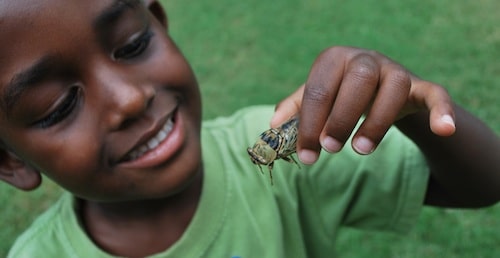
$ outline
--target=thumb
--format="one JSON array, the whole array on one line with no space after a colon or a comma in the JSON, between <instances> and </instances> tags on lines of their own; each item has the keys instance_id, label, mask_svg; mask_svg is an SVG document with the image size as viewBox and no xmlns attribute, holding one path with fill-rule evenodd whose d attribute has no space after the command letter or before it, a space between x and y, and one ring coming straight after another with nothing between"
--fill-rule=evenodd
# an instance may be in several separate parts
<instances>
[{"instance_id":1,"label":"thumb","mask_svg":"<svg viewBox=\"0 0 500 258\"><path fill-rule=\"evenodd\" d=\"M280 125L296 114L299 113L301 106L303 94L304 92L305 84L303 84L294 92L289 96L276 105L275 112L271 120L270 124L272 128L278 127Z\"/></svg>"},{"instance_id":2,"label":"thumb","mask_svg":"<svg viewBox=\"0 0 500 258\"><path fill-rule=\"evenodd\" d=\"M417 106L425 106L429 111L429 122L431 131L438 136L450 136L454 134L456 129L455 124L455 115L452 101L447 91L443 87L430 83L423 83L415 87L414 98L417 102Z\"/></svg>"},{"instance_id":3,"label":"thumb","mask_svg":"<svg viewBox=\"0 0 500 258\"><path fill-rule=\"evenodd\" d=\"M456 131L454 114L450 105L449 107L440 106L432 108L430 112L430 125L431 131L435 134L439 136L444 136L444 137L453 135Z\"/></svg>"}]
</instances>

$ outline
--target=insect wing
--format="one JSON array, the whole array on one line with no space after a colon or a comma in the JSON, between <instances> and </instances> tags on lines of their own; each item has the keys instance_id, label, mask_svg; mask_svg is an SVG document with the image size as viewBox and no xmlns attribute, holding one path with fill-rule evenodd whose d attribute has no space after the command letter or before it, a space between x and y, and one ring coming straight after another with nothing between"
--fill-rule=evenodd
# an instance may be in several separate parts
<instances>
[{"instance_id":1,"label":"insect wing","mask_svg":"<svg viewBox=\"0 0 500 258\"><path fill-rule=\"evenodd\" d=\"M247 151L250 156L252 162L258 166L260 171L262 172L261 164L268 167L271 183L273 185L272 172L274 161L278 159L282 159L288 162L295 163L300 169L299 165L291 155L296 152L296 147L298 131L299 120L298 116L295 116L277 128L272 128L265 131L260 135L253 147L247 149Z\"/></svg>"},{"instance_id":2,"label":"insect wing","mask_svg":"<svg viewBox=\"0 0 500 258\"><path fill-rule=\"evenodd\" d=\"M279 128L280 137L282 140L282 145L278 153L280 157L284 157L296 152L296 147L298 132L299 118L296 116L286 122L281 126Z\"/></svg>"},{"instance_id":3,"label":"insect wing","mask_svg":"<svg viewBox=\"0 0 500 258\"><path fill-rule=\"evenodd\" d=\"M274 129L271 129L267 130L260 135L260 139L269 145L273 150L277 151L280 147L282 144L283 140L280 136L280 132L278 130Z\"/></svg>"}]
</instances>

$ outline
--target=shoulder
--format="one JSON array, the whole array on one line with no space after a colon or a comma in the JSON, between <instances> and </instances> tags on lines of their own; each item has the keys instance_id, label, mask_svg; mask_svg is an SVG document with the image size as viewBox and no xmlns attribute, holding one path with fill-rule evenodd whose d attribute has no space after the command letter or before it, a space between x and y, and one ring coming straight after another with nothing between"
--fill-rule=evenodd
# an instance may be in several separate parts
<instances>
[{"instance_id":1,"label":"shoulder","mask_svg":"<svg viewBox=\"0 0 500 258\"><path fill-rule=\"evenodd\" d=\"M57 202L35 220L32 224L16 241L10 250L8 257L42 257L46 255L55 255L63 253L62 251L67 242L66 235L63 224L68 210L72 210L73 203L72 198L69 194L64 194Z\"/></svg>"}]
</instances>

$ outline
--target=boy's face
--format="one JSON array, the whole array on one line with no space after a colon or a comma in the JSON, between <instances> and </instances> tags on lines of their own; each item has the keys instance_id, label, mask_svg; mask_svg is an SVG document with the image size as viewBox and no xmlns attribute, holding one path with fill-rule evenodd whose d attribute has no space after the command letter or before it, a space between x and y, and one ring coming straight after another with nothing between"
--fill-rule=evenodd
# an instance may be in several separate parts
<instances>
[{"instance_id":1,"label":"boy's face","mask_svg":"<svg viewBox=\"0 0 500 258\"><path fill-rule=\"evenodd\" d=\"M155 1L148 1L147 7L142 1L126 0L0 0L0 132L4 153L8 150L35 169L42 172L79 197L100 201L115 201L165 197L180 190L187 185L201 168L200 139L201 104L196 80L187 62L165 32L166 28L159 22L163 17Z\"/></svg>"}]
</instances>

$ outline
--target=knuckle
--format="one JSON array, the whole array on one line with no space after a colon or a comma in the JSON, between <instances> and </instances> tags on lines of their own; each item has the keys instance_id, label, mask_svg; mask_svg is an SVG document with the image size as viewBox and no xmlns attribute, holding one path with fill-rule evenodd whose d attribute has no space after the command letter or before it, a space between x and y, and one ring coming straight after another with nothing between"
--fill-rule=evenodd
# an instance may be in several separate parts
<instances>
[{"instance_id":1,"label":"knuckle","mask_svg":"<svg viewBox=\"0 0 500 258\"><path fill-rule=\"evenodd\" d=\"M309 101L312 103L316 103L318 104L325 101L329 99L329 95L327 90L323 87L319 85L311 85L309 84L305 91L304 96L304 101Z\"/></svg>"},{"instance_id":2,"label":"knuckle","mask_svg":"<svg viewBox=\"0 0 500 258\"><path fill-rule=\"evenodd\" d=\"M320 52L320 56L324 56L333 57L344 54L345 53L349 50L349 48L341 46L334 46L326 49L321 53Z\"/></svg>"},{"instance_id":3,"label":"knuckle","mask_svg":"<svg viewBox=\"0 0 500 258\"><path fill-rule=\"evenodd\" d=\"M440 85L430 82L425 82L425 86L428 91L428 92L432 92L432 95L439 98L450 99L450 96L448 90L444 87Z\"/></svg>"},{"instance_id":4,"label":"knuckle","mask_svg":"<svg viewBox=\"0 0 500 258\"><path fill-rule=\"evenodd\" d=\"M370 56L366 54L360 54L353 59L350 63L347 69L348 75L359 81L371 81L378 80L379 78L378 66L375 60Z\"/></svg>"},{"instance_id":5,"label":"knuckle","mask_svg":"<svg viewBox=\"0 0 500 258\"><path fill-rule=\"evenodd\" d=\"M445 87L435 84L434 84L436 92L436 94L443 96L449 96L449 92L448 91Z\"/></svg>"},{"instance_id":6,"label":"knuckle","mask_svg":"<svg viewBox=\"0 0 500 258\"><path fill-rule=\"evenodd\" d=\"M409 89L411 85L411 78L410 74L406 71L402 69L395 69L391 74L389 78L390 82L391 83L400 87L408 88Z\"/></svg>"}]
</instances>

